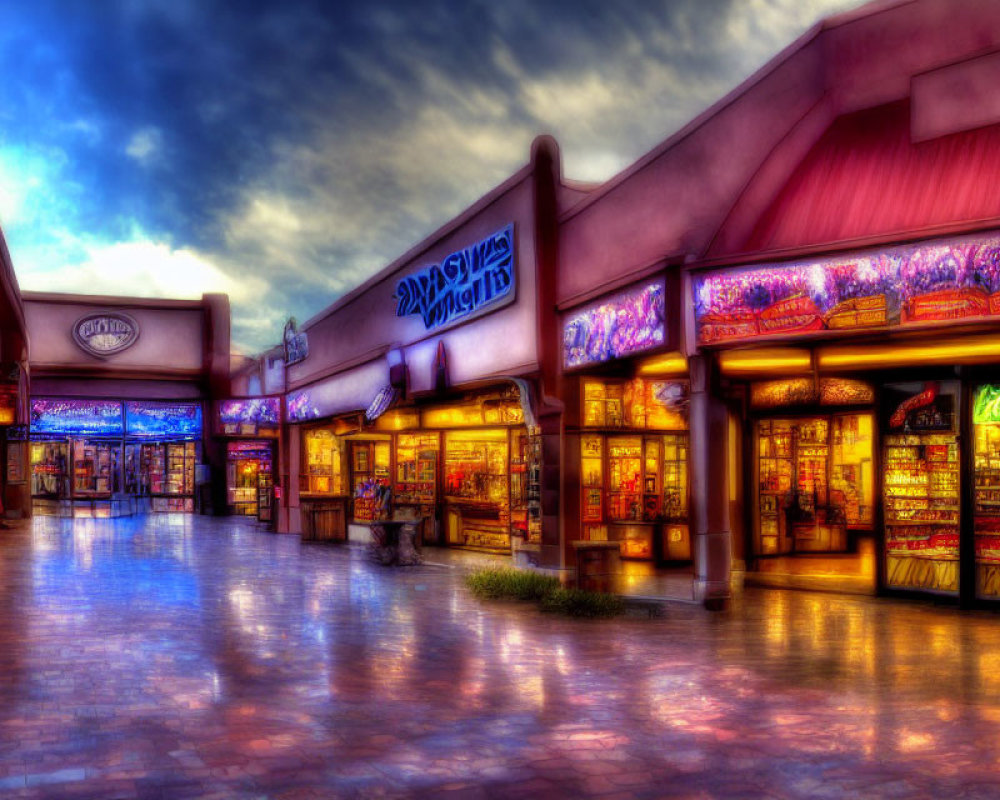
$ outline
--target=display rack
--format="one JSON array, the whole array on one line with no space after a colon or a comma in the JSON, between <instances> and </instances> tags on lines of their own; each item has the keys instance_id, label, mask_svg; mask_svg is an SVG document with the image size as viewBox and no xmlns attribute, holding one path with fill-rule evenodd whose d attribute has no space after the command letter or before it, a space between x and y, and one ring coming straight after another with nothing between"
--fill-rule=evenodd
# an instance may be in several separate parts
<instances>
[{"instance_id":1,"label":"display rack","mask_svg":"<svg viewBox=\"0 0 1000 800\"><path fill-rule=\"evenodd\" d=\"M422 433L420 434L401 434L397 437L396 456L396 480L394 490L394 503L405 505L433 505L436 501L437 468L440 443L437 433Z\"/></svg>"},{"instance_id":2,"label":"display rack","mask_svg":"<svg viewBox=\"0 0 1000 800\"><path fill-rule=\"evenodd\" d=\"M951 593L958 591L959 523L960 498L959 489L959 447L957 437L950 433L911 433L885 436L883 440L884 508L886 543L887 585L894 588L909 588Z\"/></svg>"},{"instance_id":3,"label":"display rack","mask_svg":"<svg viewBox=\"0 0 1000 800\"><path fill-rule=\"evenodd\" d=\"M1000 598L1000 423L990 422L976 422L974 440L974 506L975 556L977 567L977 595L986 598Z\"/></svg>"},{"instance_id":4,"label":"display rack","mask_svg":"<svg viewBox=\"0 0 1000 800\"><path fill-rule=\"evenodd\" d=\"M787 498L792 489L792 474L793 470L791 425L786 420L759 420L758 426L759 501L760 537L759 551L762 556L784 552L783 543L787 537L784 507Z\"/></svg>"}]
</instances>

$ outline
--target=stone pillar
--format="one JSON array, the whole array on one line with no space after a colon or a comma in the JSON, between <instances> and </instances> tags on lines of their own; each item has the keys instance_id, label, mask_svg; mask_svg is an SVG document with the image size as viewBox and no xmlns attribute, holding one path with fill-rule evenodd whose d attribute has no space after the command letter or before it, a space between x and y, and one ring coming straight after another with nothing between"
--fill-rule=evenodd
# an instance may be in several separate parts
<instances>
[{"instance_id":1,"label":"stone pillar","mask_svg":"<svg viewBox=\"0 0 1000 800\"><path fill-rule=\"evenodd\" d=\"M694 596L708 608L717 609L724 607L730 598L731 540L727 479L728 435L728 420L726 407L712 392L712 356L695 355L689 359L691 388L690 401L690 463L694 576Z\"/></svg>"}]
</instances>

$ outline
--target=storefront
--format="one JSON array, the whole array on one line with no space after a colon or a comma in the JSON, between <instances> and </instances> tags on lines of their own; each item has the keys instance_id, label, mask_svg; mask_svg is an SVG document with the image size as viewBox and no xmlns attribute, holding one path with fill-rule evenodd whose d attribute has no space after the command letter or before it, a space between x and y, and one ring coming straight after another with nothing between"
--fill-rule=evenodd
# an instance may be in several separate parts
<instances>
[{"instance_id":1,"label":"storefront","mask_svg":"<svg viewBox=\"0 0 1000 800\"><path fill-rule=\"evenodd\" d=\"M559 341L553 316L539 311L553 306L554 244L552 240L560 199L581 194L558 183L558 152L552 139L539 138L528 165L375 276L288 335L295 347L285 346L290 482L280 525L311 538L339 538L339 526L352 540L365 537L374 518L383 514L420 519L421 543L512 555L527 562L562 567L558 486L561 457L561 406L554 392Z\"/></svg>"},{"instance_id":2,"label":"storefront","mask_svg":"<svg viewBox=\"0 0 1000 800\"><path fill-rule=\"evenodd\" d=\"M568 310L563 319L564 396L567 403L567 451L573 463L567 471L567 496L574 499L567 513L567 544L576 541L619 541L622 559L668 564L690 563L692 557L689 523L688 414L689 392L686 361L677 351L677 285L658 277L615 292L589 304Z\"/></svg>"},{"instance_id":3,"label":"storefront","mask_svg":"<svg viewBox=\"0 0 1000 800\"><path fill-rule=\"evenodd\" d=\"M274 524L275 477L277 472L278 454L277 448L281 423L281 397L275 397L224 399L217 404L215 435L225 442L226 462L226 509L228 514L255 519L269 526Z\"/></svg>"},{"instance_id":4,"label":"storefront","mask_svg":"<svg viewBox=\"0 0 1000 800\"><path fill-rule=\"evenodd\" d=\"M829 588L855 588L866 581L870 591L932 594L967 601L997 599L997 452L1000 436L995 410L997 334L990 330L1000 286L1000 235L974 234L859 251L822 258L706 272L693 278L699 340L714 349L730 400L743 396L751 438L743 451L752 468L747 470L749 578L830 577ZM770 369L787 377L763 376Z\"/></svg>"},{"instance_id":5,"label":"storefront","mask_svg":"<svg viewBox=\"0 0 1000 800\"><path fill-rule=\"evenodd\" d=\"M23 299L30 338L31 394L27 472L33 508L42 514L109 516L148 512L217 513L223 505L224 449L217 446L204 419L214 397L229 394L229 305L224 295L205 295L199 300L85 296L24 292Z\"/></svg>"},{"instance_id":6,"label":"storefront","mask_svg":"<svg viewBox=\"0 0 1000 800\"><path fill-rule=\"evenodd\" d=\"M153 401L92 400L57 398L31 398L30 451L31 489L35 514L106 517L145 512L195 512L196 466L201 463L202 413L201 403L168 403Z\"/></svg>"},{"instance_id":7,"label":"storefront","mask_svg":"<svg viewBox=\"0 0 1000 800\"><path fill-rule=\"evenodd\" d=\"M539 470L538 439L529 434L519 388L510 382L505 386L457 394L451 403L421 402L373 413L353 415L302 428L300 501L311 506L346 499L349 521L356 526L353 536L364 536L363 526L385 513L399 512L420 519L422 544L454 546L497 553L510 553L513 543L539 543L540 521L537 509Z\"/></svg>"}]
</instances>

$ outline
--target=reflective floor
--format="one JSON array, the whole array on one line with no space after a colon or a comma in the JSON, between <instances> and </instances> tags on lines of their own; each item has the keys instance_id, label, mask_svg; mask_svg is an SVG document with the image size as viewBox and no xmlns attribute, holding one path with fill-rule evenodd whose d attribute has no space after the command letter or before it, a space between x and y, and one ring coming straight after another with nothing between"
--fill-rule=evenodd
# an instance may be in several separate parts
<instances>
[{"instance_id":1,"label":"reflective floor","mask_svg":"<svg viewBox=\"0 0 1000 800\"><path fill-rule=\"evenodd\" d=\"M0 535L0 797L303 798L352 797L886 797L997 797L1000 793L1000 615L861 597L761 589L748 589L729 612L712 614L690 605L670 605L664 617L591 622L548 616L519 605L478 603L461 586L462 570L448 564L396 570L369 565L361 549L309 544L224 520L150 516L140 520L44 520Z\"/></svg>"}]
</instances>

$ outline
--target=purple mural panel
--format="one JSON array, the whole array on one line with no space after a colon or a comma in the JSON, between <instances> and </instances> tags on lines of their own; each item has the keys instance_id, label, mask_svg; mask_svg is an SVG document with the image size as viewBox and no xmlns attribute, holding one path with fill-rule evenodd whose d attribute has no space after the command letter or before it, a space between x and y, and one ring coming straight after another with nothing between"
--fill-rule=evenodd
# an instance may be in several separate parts
<instances>
[{"instance_id":1,"label":"purple mural panel","mask_svg":"<svg viewBox=\"0 0 1000 800\"><path fill-rule=\"evenodd\" d=\"M321 415L319 409L314 406L309 391L300 391L290 392L287 396L287 408L288 418L290 422L296 422L306 420L319 418Z\"/></svg>"},{"instance_id":2,"label":"purple mural panel","mask_svg":"<svg viewBox=\"0 0 1000 800\"><path fill-rule=\"evenodd\" d=\"M794 336L816 332L885 328L931 322L1000 316L1000 234L990 234L921 243L807 261L714 271L695 276L693 286L699 344L710 344L779 335Z\"/></svg>"},{"instance_id":3,"label":"purple mural panel","mask_svg":"<svg viewBox=\"0 0 1000 800\"><path fill-rule=\"evenodd\" d=\"M665 341L665 288L663 282L655 282L621 292L574 312L565 319L563 331L564 347L564 363L567 368L607 361L662 346Z\"/></svg>"},{"instance_id":4,"label":"purple mural panel","mask_svg":"<svg viewBox=\"0 0 1000 800\"><path fill-rule=\"evenodd\" d=\"M219 420L221 431L227 435L276 436L280 425L280 397L256 397L252 398L230 399L219 402Z\"/></svg>"}]
</instances>

